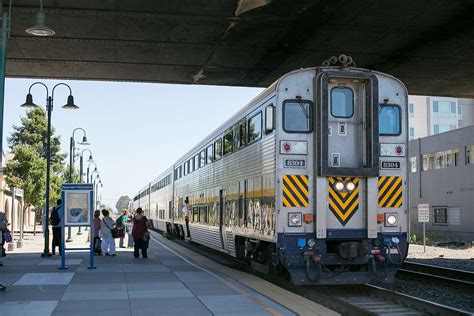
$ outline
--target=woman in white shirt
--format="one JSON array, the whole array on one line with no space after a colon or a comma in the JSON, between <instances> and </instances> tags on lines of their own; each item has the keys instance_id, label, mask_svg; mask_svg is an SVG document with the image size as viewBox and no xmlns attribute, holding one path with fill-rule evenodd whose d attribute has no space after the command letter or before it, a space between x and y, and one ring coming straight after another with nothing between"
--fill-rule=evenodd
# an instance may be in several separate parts
<instances>
[{"instance_id":1,"label":"woman in white shirt","mask_svg":"<svg viewBox=\"0 0 474 316\"><path fill-rule=\"evenodd\" d=\"M109 216L109 211L103 208L102 213L104 217L101 222L100 233L102 237L101 249L103 253L107 256L112 256L112 257L116 256L115 251L115 241L110 230L114 228L115 224L114 220Z\"/></svg>"}]
</instances>

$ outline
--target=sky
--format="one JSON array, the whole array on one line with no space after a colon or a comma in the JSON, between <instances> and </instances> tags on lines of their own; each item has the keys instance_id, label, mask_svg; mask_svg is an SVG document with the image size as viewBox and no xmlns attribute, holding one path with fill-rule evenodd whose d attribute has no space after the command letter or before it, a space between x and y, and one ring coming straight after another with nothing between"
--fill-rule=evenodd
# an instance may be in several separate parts
<instances>
[{"instance_id":1,"label":"sky","mask_svg":"<svg viewBox=\"0 0 474 316\"><path fill-rule=\"evenodd\" d=\"M58 86L54 92L54 106L52 114L52 125L61 137L62 152L69 154L69 141L75 128L80 127L86 131L89 144L86 148L91 150L104 186L99 191L104 204L113 208L119 197L125 195L132 197L144 186L168 167L233 114L244 106L264 89L258 88L230 87L213 86L91 81L73 81L41 80L51 90L56 83L63 82L71 87L75 102L80 108L76 110L66 110L60 107L67 102L68 87ZM6 140L12 131L12 125L19 125L26 112L20 105L24 103L30 85L39 80L19 79L6 79L3 136L3 151L10 152ZM35 103L45 108L46 98L46 90L37 84L31 91ZM75 134L76 143L82 140L82 132L78 129ZM84 153L85 170L87 166L88 152ZM79 169L79 159L75 166Z\"/></svg>"}]
</instances>

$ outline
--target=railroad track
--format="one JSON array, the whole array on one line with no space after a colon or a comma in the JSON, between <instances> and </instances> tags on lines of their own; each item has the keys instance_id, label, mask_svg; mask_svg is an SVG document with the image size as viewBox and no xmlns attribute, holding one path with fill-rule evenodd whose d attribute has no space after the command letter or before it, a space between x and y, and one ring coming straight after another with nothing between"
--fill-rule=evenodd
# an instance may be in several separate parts
<instances>
[{"instance_id":1,"label":"railroad track","mask_svg":"<svg viewBox=\"0 0 474 316\"><path fill-rule=\"evenodd\" d=\"M438 285L442 285L465 290L474 293L474 273L472 272L436 266L406 261L405 261L401 269L397 270L397 277L400 277L412 280L420 280Z\"/></svg>"},{"instance_id":2,"label":"railroad track","mask_svg":"<svg viewBox=\"0 0 474 316\"><path fill-rule=\"evenodd\" d=\"M209 248L192 243L188 243L180 240L175 240L175 242L188 249L205 256L221 264L256 275L279 286L309 299L334 310L344 315L471 315L470 313L454 308L393 291L368 284L364 285L330 286L296 286L283 278L253 270L249 270L248 266L244 265L234 258L231 258Z\"/></svg>"},{"instance_id":3,"label":"railroad track","mask_svg":"<svg viewBox=\"0 0 474 316\"><path fill-rule=\"evenodd\" d=\"M457 309L386 289L371 285L359 285L353 286L312 287L311 292L304 296L314 300L339 312L344 315L471 315L470 313Z\"/></svg>"}]
</instances>

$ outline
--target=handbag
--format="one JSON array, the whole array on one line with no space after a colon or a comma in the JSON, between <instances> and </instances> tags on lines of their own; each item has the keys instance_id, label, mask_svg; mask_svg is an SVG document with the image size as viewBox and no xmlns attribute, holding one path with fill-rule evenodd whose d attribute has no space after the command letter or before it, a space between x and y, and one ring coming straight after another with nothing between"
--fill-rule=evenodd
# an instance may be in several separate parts
<instances>
[{"instance_id":1,"label":"handbag","mask_svg":"<svg viewBox=\"0 0 474 316\"><path fill-rule=\"evenodd\" d=\"M112 238L114 238L115 239L121 237L118 234L118 232L116 228L110 228L105 221L105 219L102 220L103 222L110 231L112 236Z\"/></svg>"},{"instance_id":2,"label":"handbag","mask_svg":"<svg viewBox=\"0 0 474 316\"><path fill-rule=\"evenodd\" d=\"M3 237L6 243L8 243L12 242L13 239L10 231L8 230L3 232Z\"/></svg>"}]
</instances>

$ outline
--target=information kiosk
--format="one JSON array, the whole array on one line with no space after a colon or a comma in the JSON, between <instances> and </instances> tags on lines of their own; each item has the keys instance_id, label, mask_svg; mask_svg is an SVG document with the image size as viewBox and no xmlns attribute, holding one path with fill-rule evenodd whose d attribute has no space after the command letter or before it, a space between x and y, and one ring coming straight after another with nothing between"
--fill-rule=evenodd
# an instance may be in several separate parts
<instances>
[{"instance_id":1,"label":"information kiosk","mask_svg":"<svg viewBox=\"0 0 474 316\"><path fill-rule=\"evenodd\" d=\"M65 262L66 251L71 250L89 250L89 254L90 260L88 269L95 269L94 262L94 240L92 236L93 230L91 226L93 222L94 202L94 189L93 184L80 184L68 183L62 185L62 191L61 195L62 203L60 211L61 213L61 228L62 232L61 245L61 264L60 269L67 269ZM89 248L65 248L64 234L66 227L77 227L79 226L90 227L89 232L90 232L89 241L90 239Z\"/></svg>"}]
</instances>

